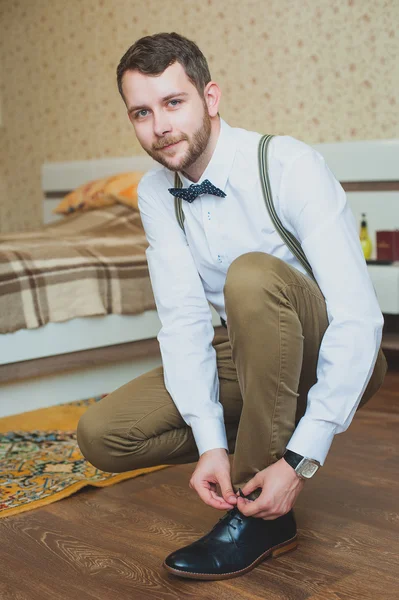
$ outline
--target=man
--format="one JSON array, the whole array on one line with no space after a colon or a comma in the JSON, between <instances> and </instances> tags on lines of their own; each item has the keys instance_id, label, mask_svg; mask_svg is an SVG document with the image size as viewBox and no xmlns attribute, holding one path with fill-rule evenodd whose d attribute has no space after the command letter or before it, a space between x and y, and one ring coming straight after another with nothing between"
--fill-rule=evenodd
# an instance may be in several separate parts
<instances>
[{"instance_id":1,"label":"man","mask_svg":"<svg viewBox=\"0 0 399 600\"><path fill-rule=\"evenodd\" d=\"M292 508L307 479L323 464L335 434L346 431L357 408L368 400L382 384L387 366L380 348L383 319L368 274L354 222L343 190L318 152L291 136L276 136L270 141L268 170L275 208L284 226L298 239L314 272L314 281L282 240L264 205L257 155L261 134L229 126L219 115L220 87L211 79L205 57L193 42L176 33L161 33L138 40L123 56L117 70L118 87L141 147L162 166L146 173L139 184L139 208L149 245L146 256L162 328L158 337L164 366L131 381L88 410L78 424L78 443L85 457L103 471L118 472L159 464L198 462L189 484L206 504L227 513L205 537L167 556L164 566L175 575L200 579L221 579L244 574L269 555L275 556L296 548L296 526ZM214 306L226 326L226 333L214 339L209 303ZM184 232L176 219L175 196L183 196ZM186 193L174 189L177 171ZM235 452L231 471L228 454Z\"/></svg>"}]
</instances>

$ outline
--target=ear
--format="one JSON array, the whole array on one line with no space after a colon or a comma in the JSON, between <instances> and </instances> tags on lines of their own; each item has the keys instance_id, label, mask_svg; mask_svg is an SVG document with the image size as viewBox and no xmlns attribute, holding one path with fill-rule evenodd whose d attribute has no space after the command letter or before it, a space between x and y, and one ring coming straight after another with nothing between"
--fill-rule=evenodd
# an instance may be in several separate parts
<instances>
[{"instance_id":1,"label":"ear","mask_svg":"<svg viewBox=\"0 0 399 600\"><path fill-rule=\"evenodd\" d=\"M221 98L221 90L217 83L211 80L206 86L204 90L204 97L206 104L208 108L208 112L210 117L215 117L218 113L219 105Z\"/></svg>"}]
</instances>

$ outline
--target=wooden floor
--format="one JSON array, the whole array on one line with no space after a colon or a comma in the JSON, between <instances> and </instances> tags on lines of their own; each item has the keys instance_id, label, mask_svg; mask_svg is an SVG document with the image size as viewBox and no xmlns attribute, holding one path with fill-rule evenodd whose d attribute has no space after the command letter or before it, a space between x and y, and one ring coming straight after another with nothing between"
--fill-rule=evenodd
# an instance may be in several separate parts
<instances>
[{"instance_id":1,"label":"wooden floor","mask_svg":"<svg viewBox=\"0 0 399 600\"><path fill-rule=\"evenodd\" d=\"M325 465L313 480L308 482L295 506L300 544L296 551L276 559L266 561L251 572L239 578L218 582L199 582L176 578L162 569L161 564L167 554L203 535L224 513L205 506L187 484L194 465L174 467L103 489L86 488L70 498L40 509L0 521L1 546L0 600L114 600L136 599L169 600L187 598L197 599L240 600L262 599L275 600L399 600L399 370L388 372L383 388L367 407L359 411L348 431L336 437Z\"/></svg>"}]
</instances>

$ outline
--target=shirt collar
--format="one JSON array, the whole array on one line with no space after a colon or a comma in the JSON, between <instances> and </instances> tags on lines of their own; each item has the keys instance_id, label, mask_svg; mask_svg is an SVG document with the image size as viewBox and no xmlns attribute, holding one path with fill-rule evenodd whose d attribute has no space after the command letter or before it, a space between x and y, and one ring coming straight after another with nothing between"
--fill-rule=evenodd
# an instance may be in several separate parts
<instances>
[{"instance_id":1,"label":"shirt collar","mask_svg":"<svg viewBox=\"0 0 399 600\"><path fill-rule=\"evenodd\" d=\"M234 128L230 127L220 116L220 129L218 139L212 156L204 172L197 183L200 184L207 179L218 188L224 191L231 171L236 151L236 140L234 134ZM188 179L178 170L178 174L185 189L194 183Z\"/></svg>"}]
</instances>

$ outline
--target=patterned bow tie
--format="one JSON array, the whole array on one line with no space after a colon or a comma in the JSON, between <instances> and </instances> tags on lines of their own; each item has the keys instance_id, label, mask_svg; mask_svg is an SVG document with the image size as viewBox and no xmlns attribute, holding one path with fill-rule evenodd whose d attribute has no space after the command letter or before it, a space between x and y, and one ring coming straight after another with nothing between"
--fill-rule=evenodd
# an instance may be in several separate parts
<instances>
[{"instance_id":1,"label":"patterned bow tie","mask_svg":"<svg viewBox=\"0 0 399 600\"><path fill-rule=\"evenodd\" d=\"M191 204L199 195L206 194L211 194L216 196L225 197L226 195L223 191L213 185L210 181L206 179L200 184L192 184L187 188L169 188L168 190L173 196L182 198Z\"/></svg>"}]
</instances>

